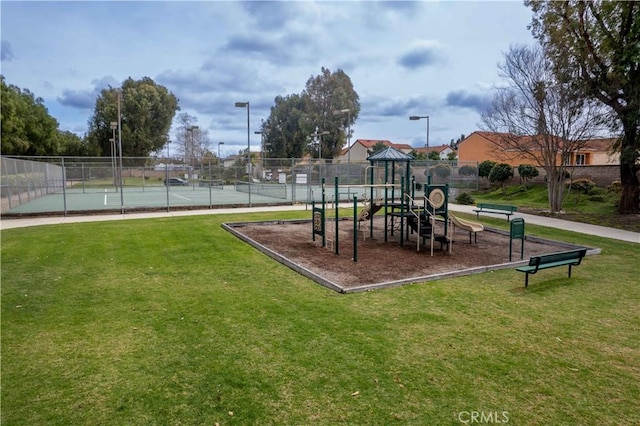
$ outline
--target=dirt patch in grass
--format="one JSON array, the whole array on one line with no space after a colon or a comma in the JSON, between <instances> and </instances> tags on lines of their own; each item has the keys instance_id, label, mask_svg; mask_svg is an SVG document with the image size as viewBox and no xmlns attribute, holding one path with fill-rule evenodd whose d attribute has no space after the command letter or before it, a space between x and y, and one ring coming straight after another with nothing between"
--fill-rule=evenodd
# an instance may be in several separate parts
<instances>
[{"instance_id":1,"label":"dirt patch in grass","mask_svg":"<svg viewBox=\"0 0 640 426\"><path fill-rule=\"evenodd\" d=\"M417 250L418 237L412 233L400 244L399 230L395 230L392 236L388 230L385 243L384 222L382 218L374 220L373 237L366 228L358 232L357 251L357 261L354 261L353 221L339 221L339 254L335 253L334 222L328 225L327 247L322 247L322 237L316 234L316 241L312 241L312 227L310 221L285 221L256 223L228 224L230 228L242 238L254 243L265 252L285 259L337 286L339 291L352 291L370 288L390 286L480 272L507 267L515 267L509 261L510 239L508 233L497 230L487 229L477 234L477 242L469 240L469 233L459 229L454 233L450 253L446 244L436 242L432 257L428 239L425 245L420 240L420 251ZM568 244L528 237L524 244L524 260L533 255L566 250L575 247ZM521 240L513 240L512 257L514 262L520 261Z\"/></svg>"}]
</instances>

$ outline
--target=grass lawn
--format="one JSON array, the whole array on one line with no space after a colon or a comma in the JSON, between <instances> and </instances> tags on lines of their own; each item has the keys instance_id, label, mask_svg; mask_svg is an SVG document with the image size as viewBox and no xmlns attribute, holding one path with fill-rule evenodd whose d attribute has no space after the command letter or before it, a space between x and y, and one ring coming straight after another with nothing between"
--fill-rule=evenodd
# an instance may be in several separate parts
<instances>
[{"instance_id":1,"label":"grass lawn","mask_svg":"<svg viewBox=\"0 0 640 426\"><path fill-rule=\"evenodd\" d=\"M519 185L508 186L503 189L497 188L472 192L474 199L480 202L510 202L519 206L527 208L532 208L549 209L547 185L545 184L536 183L525 186ZM615 211L616 207L616 203L620 197L619 193L607 191L605 188L595 187L587 194L575 190L565 189L563 207L567 212L580 213L611 213Z\"/></svg>"},{"instance_id":2,"label":"grass lawn","mask_svg":"<svg viewBox=\"0 0 640 426\"><path fill-rule=\"evenodd\" d=\"M594 187L587 194L574 190L566 189L563 204L563 213L553 216L564 219L627 230L634 232L640 232L640 215L618 215L617 210L617 204L620 198L620 194L614 191L609 191L605 188ZM548 192L545 184L530 184L526 187L519 185L508 186L503 189L484 189L470 193L475 202L482 202L514 205L518 206L518 211L539 214L553 215L544 212L549 210L548 199Z\"/></svg>"},{"instance_id":3,"label":"grass lawn","mask_svg":"<svg viewBox=\"0 0 640 426\"><path fill-rule=\"evenodd\" d=\"M524 275L512 269L367 293L341 295L320 286L281 265L222 230L220 224L225 221L309 217L308 211L227 216L219 215L72 224L2 230L1 271L2 425L295 424L460 424L473 418L520 424L639 424L640 383L640 287L638 283L639 245L529 225L526 233L602 249L602 255L588 257L567 280L565 267L547 270L531 277L529 289L524 291ZM482 218L482 223L505 227L504 218Z\"/></svg>"}]
</instances>

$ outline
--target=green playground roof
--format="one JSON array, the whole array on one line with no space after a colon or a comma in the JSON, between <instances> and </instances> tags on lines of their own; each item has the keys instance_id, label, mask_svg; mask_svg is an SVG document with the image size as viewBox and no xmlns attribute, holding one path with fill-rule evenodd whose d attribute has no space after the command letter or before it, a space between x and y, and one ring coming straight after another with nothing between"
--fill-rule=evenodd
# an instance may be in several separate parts
<instances>
[{"instance_id":1,"label":"green playground roof","mask_svg":"<svg viewBox=\"0 0 640 426\"><path fill-rule=\"evenodd\" d=\"M376 153L366 159L371 162L378 161L401 161L408 162L415 159L412 155L407 154L392 147L388 147L383 150Z\"/></svg>"}]
</instances>

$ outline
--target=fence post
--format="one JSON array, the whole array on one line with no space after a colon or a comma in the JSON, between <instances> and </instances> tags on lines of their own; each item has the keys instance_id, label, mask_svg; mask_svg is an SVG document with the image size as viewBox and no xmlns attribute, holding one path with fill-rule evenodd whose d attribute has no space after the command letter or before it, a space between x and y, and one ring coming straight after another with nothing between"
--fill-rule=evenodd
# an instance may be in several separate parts
<instances>
[{"instance_id":1,"label":"fence post","mask_svg":"<svg viewBox=\"0 0 640 426\"><path fill-rule=\"evenodd\" d=\"M65 168L64 157L61 158L62 172L62 181L63 195L64 213L65 218L67 215L67 209L66 188L66 172Z\"/></svg>"},{"instance_id":2,"label":"fence post","mask_svg":"<svg viewBox=\"0 0 640 426\"><path fill-rule=\"evenodd\" d=\"M165 182L166 192L167 212L171 211L170 210L170 206L169 186L169 165L168 160L165 165Z\"/></svg>"},{"instance_id":3,"label":"fence post","mask_svg":"<svg viewBox=\"0 0 640 426\"><path fill-rule=\"evenodd\" d=\"M295 158L293 156L291 159L291 170L292 190L292 205L295 204L296 200L296 180L294 174L295 169L294 171Z\"/></svg>"}]
</instances>

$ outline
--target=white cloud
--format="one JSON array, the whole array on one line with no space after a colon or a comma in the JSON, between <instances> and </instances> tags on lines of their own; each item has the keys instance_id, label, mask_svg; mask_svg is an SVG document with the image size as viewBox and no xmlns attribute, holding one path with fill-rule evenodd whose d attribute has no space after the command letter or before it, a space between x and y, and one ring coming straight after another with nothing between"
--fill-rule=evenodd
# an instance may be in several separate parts
<instances>
[{"instance_id":1,"label":"white cloud","mask_svg":"<svg viewBox=\"0 0 640 426\"><path fill-rule=\"evenodd\" d=\"M57 2L2 2L2 72L7 82L29 90L41 97L63 129L83 133L97 94L107 83L115 87L127 78L150 77L179 97L181 109L198 117L199 125L209 129L214 140L226 141L222 148L232 154L246 145L246 124L233 102L251 101L251 127L257 129L261 119L266 119L275 96L301 92L308 78L318 74L323 66L332 70L343 69L350 77L363 105L354 128L355 138L382 138L405 143L421 144L424 130L408 121L409 114L431 115L431 144L446 143L453 137L473 131L479 118L477 113L499 80L496 66L511 43L533 42L526 28L531 14L520 2L294 2Z\"/></svg>"}]
</instances>

